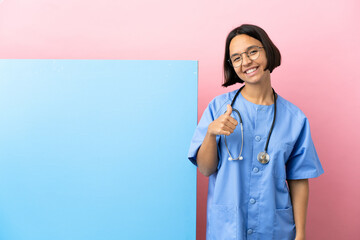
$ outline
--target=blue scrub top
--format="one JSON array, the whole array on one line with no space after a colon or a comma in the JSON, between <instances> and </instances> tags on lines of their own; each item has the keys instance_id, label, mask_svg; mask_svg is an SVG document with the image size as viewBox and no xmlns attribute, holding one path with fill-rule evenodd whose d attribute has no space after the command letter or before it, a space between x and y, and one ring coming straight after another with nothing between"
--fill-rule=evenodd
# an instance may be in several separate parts
<instances>
[{"instance_id":1,"label":"blue scrub top","mask_svg":"<svg viewBox=\"0 0 360 240\"><path fill-rule=\"evenodd\" d=\"M207 213L207 240L244 239L273 240L293 240L295 236L295 227L291 200L288 187L286 183L286 179L304 179L317 177L324 172L315 149L311 136L308 120L300 109L280 96L277 99L277 107L276 120L267 151L270 156L270 162L264 165L258 162L257 157L258 153L264 150L273 118L274 105L258 105L248 101L240 93L232 107L240 111L243 120L244 132L243 160L229 161L224 141L224 136L217 136L219 161L218 170L209 177ZM230 104L237 90L219 96L212 100L204 112L192 139L188 156L191 162L196 165L196 156L206 134L208 125L225 112L228 104ZM237 158L241 147L241 132L239 124L232 135L227 137L228 145L231 155ZM231 115L240 122L235 113Z\"/></svg>"}]
</instances>

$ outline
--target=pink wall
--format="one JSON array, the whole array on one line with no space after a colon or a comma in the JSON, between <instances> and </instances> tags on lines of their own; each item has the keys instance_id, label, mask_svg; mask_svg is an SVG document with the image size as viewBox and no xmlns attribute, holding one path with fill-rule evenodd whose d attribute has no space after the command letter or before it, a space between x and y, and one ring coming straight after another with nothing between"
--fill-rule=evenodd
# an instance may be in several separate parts
<instances>
[{"instance_id":1,"label":"pink wall","mask_svg":"<svg viewBox=\"0 0 360 240\"><path fill-rule=\"evenodd\" d=\"M272 75L273 84L278 93L300 107L310 119L313 138L325 171L324 175L317 179L311 180L311 188L307 227L307 239L357 239L360 235L359 221L360 207L358 203L360 199L359 174L360 162L358 158L360 130L360 88L359 73L360 37L359 16L360 4L359 0L329 1L325 0L311 1L262 0L244 1L187 0L179 1L155 0L151 1L83 0L63 0L59 1L37 0L2 0L0 4L0 58L98 59L159 59L176 60L180 59L199 60L199 117L211 98L230 89L222 89L220 85L222 81L222 70L221 66L226 35L232 28L244 23L254 23L264 28L282 52L283 60L282 66L274 71ZM199 174L198 183L198 239L205 239L205 211L207 188L207 179Z\"/></svg>"}]
</instances>

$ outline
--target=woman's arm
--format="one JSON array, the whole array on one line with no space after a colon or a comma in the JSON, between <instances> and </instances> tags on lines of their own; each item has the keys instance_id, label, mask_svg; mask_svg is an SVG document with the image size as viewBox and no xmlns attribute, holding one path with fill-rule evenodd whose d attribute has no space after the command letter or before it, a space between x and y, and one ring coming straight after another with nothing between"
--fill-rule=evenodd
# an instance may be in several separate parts
<instances>
[{"instance_id":1,"label":"woman's arm","mask_svg":"<svg viewBox=\"0 0 360 240\"><path fill-rule=\"evenodd\" d=\"M305 230L307 210L309 193L309 186L308 179L301 179L299 180L287 180L288 182L289 187L290 191L291 199L293 207L294 218L296 227L296 236L295 240L305 240Z\"/></svg>"},{"instance_id":2,"label":"woman's arm","mask_svg":"<svg viewBox=\"0 0 360 240\"><path fill-rule=\"evenodd\" d=\"M230 105L227 105L227 109L226 113L222 115L218 118L209 124L207 132L202 144L199 149L197 155L197 164L200 172L207 177L216 172L218 163L218 158L216 136L219 135L229 135L234 132L235 128L238 123L235 119L231 117L232 109Z\"/></svg>"},{"instance_id":3,"label":"woman's arm","mask_svg":"<svg viewBox=\"0 0 360 240\"><path fill-rule=\"evenodd\" d=\"M214 173L216 171L218 162L217 148L216 135L212 135L208 131L201 146L197 154L197 161L198 167L200 172L207 177Z\"/></svg>"}]
</instances>

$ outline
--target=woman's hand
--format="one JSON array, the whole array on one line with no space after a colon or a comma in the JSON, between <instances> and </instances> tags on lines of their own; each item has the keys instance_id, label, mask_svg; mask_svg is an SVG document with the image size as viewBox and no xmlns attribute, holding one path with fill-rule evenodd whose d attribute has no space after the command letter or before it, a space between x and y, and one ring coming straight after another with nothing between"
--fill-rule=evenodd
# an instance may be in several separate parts
<instances>
[{"instance_id":1,"label":"woman's hand","mask_svg":"<svg viewBox=\"0 0 360 240\"><path fill-rule=\"evenodd\" d=\"M229 136L232 132L233 133L238 123L231 115L232 111L232 108L228 103L227 107L227 111L222 115L211 123L209 124L208 129L208 133L211 135L225 135Z\"/></svg>"}]
</instances>

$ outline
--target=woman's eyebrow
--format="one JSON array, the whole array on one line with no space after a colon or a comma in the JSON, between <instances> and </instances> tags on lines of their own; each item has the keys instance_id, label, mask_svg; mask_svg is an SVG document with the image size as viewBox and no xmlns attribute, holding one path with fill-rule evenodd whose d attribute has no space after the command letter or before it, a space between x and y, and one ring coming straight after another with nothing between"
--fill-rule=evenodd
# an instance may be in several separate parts
<instances>
[{"instance_id":1,"label":"woman's eyebrow","mask_svg":"<svg viewBox=\"0 0 360 240\"><path fill-rule=\"evenodd\" d=\"M242 53L247 52L250 48L255 47L257 46L255 45L251 45L253 46L249 46L246 50L247 51L242 52ZM230 58L235 57L233 56L241 55L241 53L240 53L235 53L231 55Z\"/></svg>"}]
</instances>

